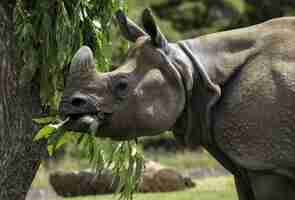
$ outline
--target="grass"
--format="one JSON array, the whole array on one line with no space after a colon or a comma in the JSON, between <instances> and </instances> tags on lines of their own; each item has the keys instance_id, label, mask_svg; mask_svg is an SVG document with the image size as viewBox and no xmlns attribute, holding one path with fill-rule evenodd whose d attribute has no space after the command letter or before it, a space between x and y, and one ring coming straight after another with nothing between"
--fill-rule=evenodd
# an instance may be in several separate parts
<instances>
[{"instance_id":1,"label":"grass","mask_svg":"<svg viewBox=\"0 0 295 200\"><path fill-rule=\"evenodd\" d=\"M134 200L192 200L236 200L237 196L234 190L234 185L232 177L229 176L225 177L220 177L208 178L197 180L195 180L197 187L183 191L178 192L156 193L136 194ZM113 195L102 195L98 196L92 196L72 198L66 198L63 200L116 200L117 198ZM53 200L58 200L56 199L50 199Z\"/></svg>"}]
</instances>

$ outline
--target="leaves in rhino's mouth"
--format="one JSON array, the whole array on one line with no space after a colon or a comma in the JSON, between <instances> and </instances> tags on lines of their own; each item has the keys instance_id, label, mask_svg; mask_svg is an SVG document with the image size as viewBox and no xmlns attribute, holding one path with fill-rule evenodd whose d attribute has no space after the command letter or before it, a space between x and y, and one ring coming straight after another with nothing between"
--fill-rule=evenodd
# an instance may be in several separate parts
<instances>
[{"instance_id":1,"label":"leaves in rhino's mouth","mask_svg":"<svg viewBox=\"0 0 295 200\"><path fill-rule=\"evenodd\" d=\"M98 120L95 120L96 115L93 115L93 117L89 116L91 115L82 114L71 114L73 115L68 115L63 119L62 119L57 116L53 117L49 117L34 119L32 120L36 123L43 126L34 137L34 141L45 139L47 140L47 148L49 155L53 155L54 152L59 148L65 144L70 137L74 138L75 137L72 133L74 132L69 132L65 126L78 120L83 118L85 124L86 123L90 123L89 127L91 131L92 135L94 135L96 130L98 129L99 123L98 125ZM86 134L81 134L84 135Z\"/></svg>"},{"instance_id":2,"label":"leaves in rhino's mouth","mask_svg":"<svg viewBox=\"0 0 295 200\"><path fill-rule=\"evenodd\" d=\"M107 120L112 114L113 113L101 112L97 112L93 113L80 113L68 114L64 117L69 118L72 120L76 120L86 115L92 116L97 118L98 120L103 121Z\"/></svg>"},{"instance_id":3,"label":"leaves in rhino's mouth","mask_svg":"<svg viewBox=\"0 0 295 200\"><path fill-rule=\"evenodd\" d=\"M80 145L82 149L89 159L93 169L98 173L105 168L111 169L115 177L119 177L119 183L117 189L117 193L120 193L120 199L131 200L133 194L137 189L139 184L141 175L144 167L144 161L142 153L136 148L136 141L116 142L104 139L98 139L92 134L73 134L65 129L65 126L73 119L78 119L84 116L86 116L82 114L78 115L71 115L62 120L57 117L49 117L37 119L33 119L36 123L43 126L34 137L34 140L47 139L47 147L49 155L53 155L56 150L68 142L75 141ZM105 120L109 115L96 115L95 117ZM95 122L93 126L98 126Z\"/></svg>"},{"instance_id":4,"label":"leaves in rhino's mouth","mask_svg":"<svg viewBox=\"0 0 295 200\"><path fill-rule=\"evenodd\" d=\"M53 155L55 151L66 143L66 140L67 134L64 128L64 125L68 123L70 120L69 116L63 120L60 119L55 117L45 117L47 118L43 118L33 119L34 122L43 126L34 137L34 141L45 139L47 140L47 148L49 155Z\"/></svg>"}]
</instances>

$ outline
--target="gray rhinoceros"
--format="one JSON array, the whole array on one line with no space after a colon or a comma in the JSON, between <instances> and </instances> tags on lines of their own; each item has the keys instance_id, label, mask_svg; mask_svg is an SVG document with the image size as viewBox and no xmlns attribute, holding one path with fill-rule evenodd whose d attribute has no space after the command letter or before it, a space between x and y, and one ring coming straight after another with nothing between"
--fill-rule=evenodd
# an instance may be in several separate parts
<instances>
[{"instance_id":1,"label":"gray rhinoceros","mask_svg":"<svg viewBox=\"0 0 295 200\"><path fill-rule=\"evenodd\" d=\"M175 135L189 145L200 145L207 149L218 161L234 175L238 194L240 200L295 200L295 18L291 17L274 19L251 27L207 35L174 43L168 43L156 24L151 12L147 9L142 14L143 29L139 28L120 11L116 15L124 37L135 44L129 50L125 63L113 71L106 73L96 73L94 56L88 47L82 47L73 58L64 94L60 106L60 112L71 118L68 128L79 131L95 131L98 137L108 137L118 140L127 140L142 136L155 135L167 130L173 131Z\"/></svg>"}]
</instances>

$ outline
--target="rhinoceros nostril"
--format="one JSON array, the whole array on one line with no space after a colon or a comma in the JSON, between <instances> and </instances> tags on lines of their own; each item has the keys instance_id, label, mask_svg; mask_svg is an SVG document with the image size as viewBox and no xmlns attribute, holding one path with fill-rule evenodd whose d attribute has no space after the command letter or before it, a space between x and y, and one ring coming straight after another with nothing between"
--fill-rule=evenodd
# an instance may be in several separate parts
<instances>
[{"instance_id":1,"label":"rhinoceros nostril","mask_svg":"<svg viewBox=\"0 0 295 200\"><path fill-rule=\"evenodd\" d=\"M80 97L75 97L77 98L73 98L71 102L71 104L75 107L79 107L83 106L88 102L86 100Z\"/></svg>"}]
</instances>

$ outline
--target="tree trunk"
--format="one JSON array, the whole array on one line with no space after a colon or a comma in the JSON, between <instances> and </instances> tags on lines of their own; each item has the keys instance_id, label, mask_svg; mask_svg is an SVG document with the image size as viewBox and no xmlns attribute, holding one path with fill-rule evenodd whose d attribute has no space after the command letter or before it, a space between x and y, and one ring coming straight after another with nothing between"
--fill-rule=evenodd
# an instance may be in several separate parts
<instances>
[{"instance_id":1,"label":"tree trunk","mask_svg":"<svg viewBox=\"0 0 295 200\"><path fill-rule=\"evenodd\" d=\"M46 149L44 144L33 142L33 134L37 130L32 121L32 117L37 116L41 113L41 107L39 95L39 90L38 86L32 83L21 87L18 83L18 75L17 71L18 67L18 63L16 59L16 50L17 46L15 36L15 26L13 16L13 11L15 4L14 0L3 1L0 4L0 200L24 200L40 164L40 160Z\"/></svg>"}]
</instances>

